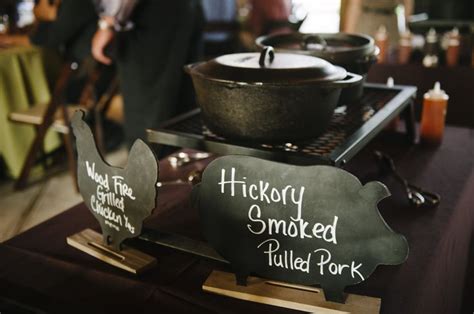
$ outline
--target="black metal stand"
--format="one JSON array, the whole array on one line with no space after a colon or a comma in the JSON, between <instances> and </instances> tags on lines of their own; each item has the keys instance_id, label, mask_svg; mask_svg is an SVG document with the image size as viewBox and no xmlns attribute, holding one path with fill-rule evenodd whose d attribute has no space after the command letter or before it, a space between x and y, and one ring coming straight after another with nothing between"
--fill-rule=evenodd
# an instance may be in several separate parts
<instances>
[{"instance_id":1,"label":"black metal stand","mask_svg":"<svg viewBox=\"0 0 474 314\"><path fill-rule=\"evenodd\" d=\"M416 126L414 108L414 103L412 100L409 105L405 108L402 114L405 123L405 127L409 141L413 144L417 143L418 137L416 130Z\"/></svg>"},{"instance_id":2,"label":"black metal stand","mask_svg":"<svg viewBox=\"0 0 474 314\"><path fill-rule=\"evenodd\" d=\"M379 84L365 84L364 89L364 95L359 101L336 109L329 127L323 134L316 138L298 142L275 144L236 141L231 139L225 139L209 131L203 123L200 114L200 109L196 109L166 122L159 130L147 130L149 142L158 144L189 148L225 155L233 154L248 155L271 160L293 164L306 165L323 164L342 166L347 162L396 117L402 115L405 122L407 136L413 142L416 138L413 104L417 89L413 86L399 86L389 87Z\"/></svg>"}]
</instances>

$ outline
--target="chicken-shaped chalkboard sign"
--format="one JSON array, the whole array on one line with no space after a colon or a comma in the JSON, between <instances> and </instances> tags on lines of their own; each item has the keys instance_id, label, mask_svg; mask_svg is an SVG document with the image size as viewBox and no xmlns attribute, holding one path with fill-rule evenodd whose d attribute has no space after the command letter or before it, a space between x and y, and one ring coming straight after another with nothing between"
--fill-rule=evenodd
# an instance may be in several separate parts
<instances>
[{"instance_id":1,"label":"chicken-shaped chalkboard sign","mask_svg":"<svg viewBox=\"0 0 474 314\"><path fill-rule=\"evenodd\" d=\"M148 145L139 139L135 141L130 151L126 168L113 167L105 162L98 150L91 130L84 120L85 112L77 111L72 118L71 122L76 141L78 160L78 183L80 191L85 203L100 224L103 239L102 244L116 252L122 251L121 243L126 239L136 237L141 233L143 220L150 215L156 205L157 191L156 186L158 179L158 163L155 155Z\"/></svg>"},{"instance_id":2,"label":"chicken-shaped chalkboard sign","mask_svg":"<svg viewBox=\"0 0 474 314\"><path fill-rule=\"evenodd\" d=\"M386 186L379 182L370 182L364 185L354 176L345 170L329 166L295 166L244 156L225 156L215 160L206 168L200 184L195 187L194 198L199 210L203 232L209 243L230 263L238 284L246 285L248 275L255 274L267 279L302 285L320 285L323 289L327 300L344 303L344 286L356 284L365 280L379 264L394 265L403 263L408 255L408 245L405 237L392 231L380 215L377 206L378 202L390 195Z\"/></svg>"}]
</instances>

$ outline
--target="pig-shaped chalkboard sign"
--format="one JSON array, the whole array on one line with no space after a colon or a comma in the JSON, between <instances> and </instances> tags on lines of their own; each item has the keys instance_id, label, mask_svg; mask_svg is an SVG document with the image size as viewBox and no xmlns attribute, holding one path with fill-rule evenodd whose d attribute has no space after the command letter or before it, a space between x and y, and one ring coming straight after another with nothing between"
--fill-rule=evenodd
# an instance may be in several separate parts
<instances>
[{"instance_id":1,"label":"pig-shaped chalkboard sign","mask_svg":"<svg viewBox=\"0 0 474 314\"><path fill-rule=\"evenodd\" d=\"M156 184L158 180L158 162L152 150L141 140L135 141L129 154L128 162L125 168L113 167L106 163L97 149L93 135L90 128L84 120L85 112L77 111L72 118L71 122L76 141L78 158L77 162L78 180L79 189L86 205L99 222L102 230L103 243L118 251L124 239L140 236L143 220L150 215L155 206L157 197Z\"/></svg>"},{"instance_id":2,"label":"pig-shaped chalkboard sign","mask_svg":"<svg viewBox=\"0 0 474 314\"><path fill-rule=\"evenodd\" d=\"M328 301L344 302L344 287L364 281L373 272L377 265L396 265L404 262L408 255L408 245L404 236L394 233L381 217L376 204L390 195L388 189L381 183L372 181L363 186L356 177L344 170L328 166L297 166L278 163L245 156L226 156L214 160L205 170L201 183L195 187L193 197L199 209L200 220L204 234L210 244L229 262L239 285L246 285L246 279L251 273L269 279L304 285L321 285Z\"/></svg>"}]
</instances>

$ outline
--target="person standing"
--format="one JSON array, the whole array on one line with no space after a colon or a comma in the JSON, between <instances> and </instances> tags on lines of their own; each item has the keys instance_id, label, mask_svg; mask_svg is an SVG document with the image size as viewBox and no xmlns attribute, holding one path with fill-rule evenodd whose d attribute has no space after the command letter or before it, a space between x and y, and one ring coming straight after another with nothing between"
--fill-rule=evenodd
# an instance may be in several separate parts
<instances>
[{"instance_id":1,"label":"person standing","mask_svg":"<svg viewBox=\"0 0 474 314\"><path fill-rule=\"evenodd\" d=\"M245 29L239 35L241 43L246 50L252 51L256 50L255 43L256 38L263 35L286 33L292 32L292 28L290 27L289 18L292 8L292 0L247 0L246 2L250 10L245 25Z\"/></svg>"},{"instance_id":2,"label":"person standing","mask_svg":"<svg viewBox=\"0 0 474 314\"><path fill-rule=\"evenodd\" d=\"M250 0L251 8L249 19L249 24L256 38L257 37L263 35L282 33L287 33L292 31L289 25L289 17L291 13L292 5L292 0Z\"/></svg>"},{"instance_id":3,"label":"person standing","mask_svg":"<svg viewBox=\"0 0 474 314\"><path fill-rule=\"evenodd\" d=\"M70 60L81 61L90 56L91 44L91 40L94 33L98 18L93 3L89 0L84 1L70 0L55 1L41 0L34 7L36 23L34 31L27 35L22 34L18 35L8 35L0 37L0 44L13 45L35 45L59 51L64 58Z\"/></svg>"},{"instance_id":4,"label":"person standing","mask_svg":"<svg viewBox=\"0 0 474 314\"><path fill-rule=\"evenodd\" d=\"M71 104L78 103L86 82L96 65L91 56L91 41L95 32L98 19L93 2L89 0L82 1L74 0L39 0L34 7L35 25L32 32L28 34L17 34L0 36L0 45L26 46L33 45L43 48L43 52L48 56L44 58L47 71L53 81L55 70L59 66L57 61L61 60L69 62L75 62L83 65L68 81L64 95L64 102ZM101 67L100 76L95 85L94 93L97 98L106 90L115 74L115 69L111 67Z\"/></svg>"},{"instance_id":5,"label":"person standing","mask_svg":"<svg viewBox=\"0 0 474 314\"><path fill-rule=\"evenodd\" d=\"M113 41L115 48L113 54L116 61L124 100L125 136L130 146L136 138L145 139L145 129L158 127L161 122L187 109L190 105L189 95L193 92L191 85L185 81L182 65L195 60L198 56L200 39L204 25L203 13L199 0L181 0L165 1L143 0L119 0L115 1L95 0L100 16L97 30L92 41L92 53L95 59L106 64L112 64L112 58L107 52Z\"/></svg>"}]
</instances>

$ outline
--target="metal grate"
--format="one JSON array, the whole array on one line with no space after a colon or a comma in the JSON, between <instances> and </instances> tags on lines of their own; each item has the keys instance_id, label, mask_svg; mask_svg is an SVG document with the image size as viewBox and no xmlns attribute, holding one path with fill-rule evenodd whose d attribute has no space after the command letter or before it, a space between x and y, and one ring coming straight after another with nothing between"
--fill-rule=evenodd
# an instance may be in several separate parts
<instances>
[{"instance_id":1,"label":"metal grate","mask_svg":"<svg viewBox=\"0 0 474 314\"><path fill-rule=\"evenodd\" d=\"M255 149L279 155L283 154L311 158L315 157L337 165L339 156L334 156L335 152L346 153L346 149L341 148L352 146L353 142L359 142L364 137L370 135L374 136L373 132L378 133L383 125L385 125L410 103L416 92L416 88L388 88L383 85L371 85L371 87L365 87L363 97L357 102L336 109L329 126L323 134L316 138L298 142L275 144L271 144L237 141L223 138L211 132L203 123L199 110L192 112L170 121L161 129L149 132L157 136L149 136L150 142L186 147L202 149L204 145L190 145L189 141L180 141L180 137L188 137L197 141L209 142L248 148L253 150L248 155L255 155ZM156 141L157 138L163 138L164 133L174 134L178 136L174 143ZM373 126L364 132L354 138L355 134L369 124ZM378 114L383 108L384 114ZM390 103L390 111L386 108ZM357 150L361 147L351 147ZM183 146L183 142L188 145ZM283 158L274 158L278 160Z\"/></svg>"}]
</instances>

